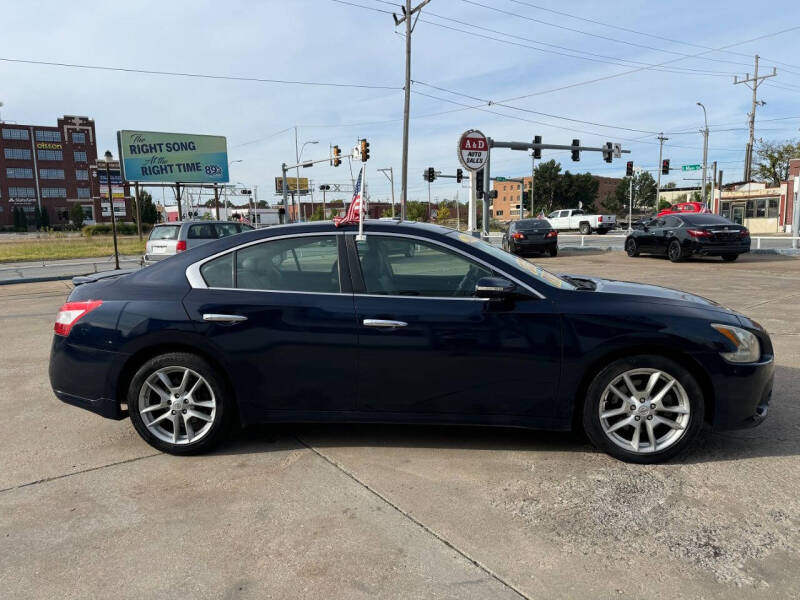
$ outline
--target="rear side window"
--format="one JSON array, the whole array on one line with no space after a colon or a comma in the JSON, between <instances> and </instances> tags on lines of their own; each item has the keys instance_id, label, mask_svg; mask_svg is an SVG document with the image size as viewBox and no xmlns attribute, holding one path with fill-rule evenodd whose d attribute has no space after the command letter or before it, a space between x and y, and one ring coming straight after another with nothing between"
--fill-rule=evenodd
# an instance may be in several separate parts
<instances>
[{"instance_id":1,"label":"rear side window","mask_svg":"<svg viewBox=\"0 0 800 600\"><path fill-rule=\"evenodd\" d=\"M216 223L215 227L218 237L225 237L239 233L238 225L234 223Z\"/></svg>"},{"instance_id":2,"label":"rear side window","mask_svg":"<svg viewBox=\"0 0 800 600\"><path fill-rule=\"evenodd\" d=\"M339 276L338 249L336 236L309 236L303 237L282 239L246 247L236 252L236 287L248 289L329 293L340 293Z\"/></svg>"},{"instance_id":3,"label":"rear side window","mask_svg":"<svg viewBox=\"0 0 800 600\"><path fill-rule=\"evenodd\" d=\"M234 284L233 265L234 253L229 253L206 263L201 267L200 271L204 280L209 287L228 288L233 288Z\"/></svg>"},{"instance_id":4,"label":"rear side window","mask_svg":"<svg viewBox=\"0 0 800 600\"><path fill-rule=\"evenodd\" d=\"M209 223L203 224L195 224L190 226L187 235L188 239L212 239L217 237L213 225Z\"/></svg>"},{"instance_id":5,"label":"rear side window","mask_svg":"<svg viewBox=\"0 0 800 600\"><path fill-rule=\"evenodd\" d=\"M161 225L153 228L150 235L149 240L176 240L178 236L180 225Z\"/></svg>"}]
</instances>

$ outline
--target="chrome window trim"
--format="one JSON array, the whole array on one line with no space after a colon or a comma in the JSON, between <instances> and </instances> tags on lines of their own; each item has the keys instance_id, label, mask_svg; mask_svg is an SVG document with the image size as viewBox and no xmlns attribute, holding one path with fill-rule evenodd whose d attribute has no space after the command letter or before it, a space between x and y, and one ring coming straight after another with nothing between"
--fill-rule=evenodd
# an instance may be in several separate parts
<instances>
[{"instance_id":1,"label":"chrome window trim","mask_svg":"<svg viewBox=\"0 0 800 600\"><path fill-rule=\"evenodd\" d=\"M344 231L337 232L312 232L274 236L256 240L230 248L205 258L188 266L185 271L186 277L191 287L195 289L208 289L250 291L281 293L298 293L315 294L319 292L310 292L283 290L270 290L239 288L229 288L209 287L205 282L200 273L200 269L205 263L230 253L255 245L288 238L312 237L344 235ZM343 291L338 293L323 293L331 295L344 295Z\"/></svg>"},{"instance_id":2,"label":"chrome window trim","mask_svg":"<svg viewBox=\"0 0 800 600\"><path fill-rule=\"evenodd\" d=\"M388 232L376 232L371 235L384 236L403 237L436 244L460 254L467 258L503 275L509 279L535 295L540 299L546 299L546 297L539 292L515 277L483 260L458 248L436 240L411 234ZM392 296L376 294L360 294L356 293L355 296L366 296L408 298L443 299L449 300L458 299L455 297L442 297L436 296L432 297L422 296ZM487 299L479 298L465 297L463 299L484 301ZM347 234L354 236L354 232L347 232Z\"/></svg>"},{"instance_id":3,"label":"chrome window trim","mask_svg":"<svg viewBox=\"0 0 800 600\"><path fill-rule=\"evenodd\" d=\"M188 266L185 271L186 278L193 289L207 289L231 291L274 293L330 295L338 296L345 295L352 295L361 297L452 301L453 300L487 302L485 298L465 297L388 295L363 293L347 294L343 292L334 293L285 290L272 290L241 288L209 287L202 278L200 270L205 263L235 251L255 245L288 238L313 237L337 235L346 235L355 236L356 232L344 231L312 232L275 236L252 241L220 252L200 260ZM417 235L389 232L375 232L371 235L402 237L435 244L451 250L503 275L530 292L540 299L547 299L542 294L517 278L483 260L472 255L460 249L439 241Z\"/></svg>"}]
</instances>

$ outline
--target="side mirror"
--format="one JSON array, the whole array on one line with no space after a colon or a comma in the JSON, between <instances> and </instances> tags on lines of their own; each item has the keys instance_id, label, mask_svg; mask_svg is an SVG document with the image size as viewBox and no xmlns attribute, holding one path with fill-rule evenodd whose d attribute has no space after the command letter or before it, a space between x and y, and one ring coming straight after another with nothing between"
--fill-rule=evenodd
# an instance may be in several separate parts
<instances>
[{"instance_id":1,"label":"side mirror","mask_svg":"<svg viewBox=\"0 0 800 600\"><path fill-rule=\"evenodd\" d=\"M498 277L483 277L478 280L475 287L475 297L490 299L500 299L510 297L516 290L517 286L512 282L506 279Z\"/></svg>"}]
</instances>

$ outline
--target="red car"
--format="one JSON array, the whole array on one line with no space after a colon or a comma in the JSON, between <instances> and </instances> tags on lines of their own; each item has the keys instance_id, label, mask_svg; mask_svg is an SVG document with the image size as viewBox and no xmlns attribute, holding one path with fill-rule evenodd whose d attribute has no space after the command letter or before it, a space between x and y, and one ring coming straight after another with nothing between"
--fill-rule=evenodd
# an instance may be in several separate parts
<instances>
[{"instance_id":1,"label":"red car","mask_svg":"<svg viewBox=\"0 0 800 600\"><path fill-rule=\"evenodd\" d=\"M660 217L671 214L696 213L707 213L711 212L707 208L703 202L685 202L676 204L664 209L657 214L657 217Z\"/></svg>"}]
</instances>

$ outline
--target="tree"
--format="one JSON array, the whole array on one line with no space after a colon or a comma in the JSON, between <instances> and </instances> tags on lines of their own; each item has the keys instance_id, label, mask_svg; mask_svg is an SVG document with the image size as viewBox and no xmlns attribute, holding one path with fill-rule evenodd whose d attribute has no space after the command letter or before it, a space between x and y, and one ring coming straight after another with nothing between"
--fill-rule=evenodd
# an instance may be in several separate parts
<instances>
[{"instance_id":1,"label":"tree","mask_svg":"<svg viewBox=\"0 0 800 600\"><path fill-rule=\"evenodd\" d=\"M550 212L556 197L558 189L561 167L559 163L554 160L541 163L536 167L534 175L534 204L533 208L534 212L542 210L545 214Z\"/></svg>"},{"instance_id":2,"label":"tree","mask_svg":"<svg viewBox=\"0 0 800 600\"><path fill-rule=\"evenodd\" d=\"M409 221L425 221L427 217L427 208L424 203L417 201L408 201L406 208L406 215Z\"/></svg>"},{"instance_id":3,"label":"tree","mask_svg":"<svg viewBox=\"0 0 800 600\"><path fill-rule=\"evenodd\" d=\"M662 189L674 189L678 186L677 185L673 180L662 185Z\"/></svg>"},{"instance_id":4,"label":"tree","mask_svg":"<svg viewBox=\"0 0 800 600\"><path fill-rule=\"evenodd\" d=\"M647 172L644 171L633 175L633 182L634 206L651 210L655 203L656 193L656 183L652 176ZM613 210L611 205L615 206L617 211L622 210L627 210L630 192L631 177L624 177L616 187L613 197L613 202L606 205L609 210Z\"/></svg>"},{"instance_id":5,"label":"tree","mask_svg":"<svg viewBox=\"0 0 800 600\"><path fill-rule=\"evenodd\" d=\"M70 219L75 227L79 229L82 227L84 220L84 213L81 205L76 203L71 206L70 212Z\"/></svg>"},{"instance_id":6,"label":"tree","mask_svg":"<svg viewBox=\"0 0 800 600\"><path fill-rule=\"evenodd\" d=\"M765 182L774 187L779 186L781 182L788 180L789 164L790 159L800 157L800 142L788 140L782 143L766 141L760 138L757 143L756 152L757 157L754 172L754 180Z\"/></svg>"},{"instance_id":7,"label":"tree","mask_svg":"<svg viewBox=\"0 0 800 600\"><path fill-rule=\"evenodd\" d=\"M658 210L660 211L666 209L671 208L672 204L667 200L663 199L659 201L658 206Z\"/></svg>"},{"instance_id":8,"label":"tree","mask_svg":"<svg viewBox=\"0 0 800 600\"><path fill-rule=\"evenodd\" d=\"M152 200L152 197L150 193L144 190L140 190L139 197L140 209L139 207L142 223L153 224L158 221L158 212Z\"/></svg>"},{"instance_id":9,"label":"tree","mask_svg":"<svg viewBox=\"0 0 800 600\"><path fill-rule=\"evenodd\" d=\"M555 198L552 208L578 208L579 205L588 212L594 211L594 201L596 200L599 184L595 178L589 173L579 174L573 174L567 171L557 181Z\"/></svg>"},{"instance_id":10,"label":"tree","mask_svg":"<svg viewBox=\"0 0 800 600\"><path fill-rule=\"evenodd\" d=\"M309 218L310 221L320 221L325 220L325 216L322 205L315 206L313 211Z\"/></svg>"},{"instance_id":11,"label":"tree","mask_svg":"<svg viewBox=\"0 0 800 600\"><path fill-rule=\"evenodd\" d=\"M437 221L442 221L446 220L450 218L450 211L448 206L443 201L438 208Z\"/></svg>"}]
</instances>

